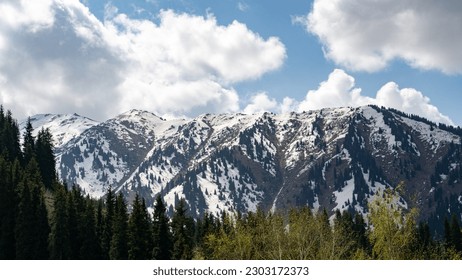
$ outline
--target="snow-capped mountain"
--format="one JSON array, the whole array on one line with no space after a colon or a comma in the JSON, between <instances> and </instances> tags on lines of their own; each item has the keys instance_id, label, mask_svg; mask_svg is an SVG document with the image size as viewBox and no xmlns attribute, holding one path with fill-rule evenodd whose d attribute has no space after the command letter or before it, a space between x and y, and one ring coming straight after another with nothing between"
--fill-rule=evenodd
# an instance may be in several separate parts
<instances>
[{"instance_id":1,"label":"snow-capped mountain","mask_svg":"<svg viewBox=\"0 0 462 280\"><path fill-rule=\"evenodd\" d=\"M59 149L66 143L80 134L89 128L99 123L98 122L88 118L81 116L77 114L38 114L30 117L31 124L34 129L33 135L36 136L39 130L43 128L49 129L53 136L54 144L55 148ZM20 124L20 132L21 138L24 134L25 128L27 121L28 120L23 120Z\"/></svg>"},{"instance_id":2,"label":"snow-capped mountain","mask_svg":"<svg viewBox=\"0 0 462 280\"><path fill-rule=\"evenodd\" d=\"M188 120L165 120L149 112L133 110L101 123L92 125L80 134L71 136L63 135L58 139L71 139L57 148L57 169L62 179L71 184L76 183L87 193L95 197L101 197L110 186L130 199L137 193L141 194L149 205L153 204L155 196L159 194L172 207L179 198L185 198L193 215L200 215L207 211L218 215L221 211L253 211L260 207L267 210L283 211L289 207L307 205L313 209L340 210L355 210L366 214L368 201L380 189L397 186L402 180L407 186L400 202L404 206L419 206L423 218L437 220L444 218L445 213L461 213L462 193L462 153L460 137L462 133L460 129L432 123L417 116L410 116L398 111L371 106L355 108L341 108L277 115L271 113L204 115Z\"/></svg>"}]
</instances>

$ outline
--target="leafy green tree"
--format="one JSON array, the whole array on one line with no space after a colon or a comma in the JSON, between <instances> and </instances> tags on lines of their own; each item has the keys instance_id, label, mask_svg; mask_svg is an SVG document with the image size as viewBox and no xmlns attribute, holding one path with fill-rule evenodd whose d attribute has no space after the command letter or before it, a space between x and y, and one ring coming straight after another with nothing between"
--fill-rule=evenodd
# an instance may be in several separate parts
<instances>
[{"instance_id":1,"label":"leafy green tree","mask_svg":"<svg viewBox=\"0 0 462 280\"><path fill-rule=\"evenodd\" d=\"M416 229L417 227L416 223L417 209L411 209L406 212L397 203L399 199L399 195L402 185L400 185L395 189L385 189L382 197L377 196L375 200L369 205L370 212L369 216L369 220L373 228L370 233L370 241L372 246L372 250L374 258L380 259L399 260L416 258L414 249L417 239Z\"/></svg>"}]
</instances>

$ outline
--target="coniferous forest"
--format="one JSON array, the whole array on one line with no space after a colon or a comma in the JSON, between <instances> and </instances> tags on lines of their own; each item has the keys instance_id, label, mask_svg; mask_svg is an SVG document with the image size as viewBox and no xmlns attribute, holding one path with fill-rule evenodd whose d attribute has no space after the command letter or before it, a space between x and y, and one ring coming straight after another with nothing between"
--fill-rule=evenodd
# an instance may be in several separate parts
<instances>
[{"instance_id":1,"label":"coniferous forest","mask_svg":"<svg viewBox=\"0 0 462 280\"><path fill-rule=\"evenodd\" d=\"M45 129L33 136L33 129L29 120L21 145L18 125L11 113L0 107L0 259L88 259L269 259L460 259L462 255L462 235L457 216L447 217L444 223L444 236L433 236L432 231L426 223L417 222L418 209L405 210L395 204L402 186L384 191L369 206L369 214L365 217L357 213L337 211L332 218L326 211L314 212L308 208L291 209L284 213L268 213L258 210L254 213L222 213L221 218L207 214L195 220L189 216L187 203L181 199L169 218L166 206L159 196L156 200L153 213L149 214L144 200L137 195L130 206L121 194L117 196L109 186L104 199L96 200L84 195L77 186L69 188L57 179L51 133Z\"/></svg>"}]
</instances>

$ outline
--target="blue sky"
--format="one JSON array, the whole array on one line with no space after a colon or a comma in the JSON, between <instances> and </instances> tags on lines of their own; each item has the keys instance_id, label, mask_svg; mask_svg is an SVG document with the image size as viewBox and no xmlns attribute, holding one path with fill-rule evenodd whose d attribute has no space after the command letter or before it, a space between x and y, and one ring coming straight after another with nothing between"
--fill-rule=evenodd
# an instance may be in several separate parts
<instances>
[{"instance_id":1,"label":"blue sky","mask_svg":"<svg viewBox=\"0 0 462 280\"><path fill-rule=\"evenodd\" d=\"M135 0L131 1L71 0L26 1L20 4L7 0L0 7L0 88L0 102L20 116L43 112L60 113L76 112L100 120L104 120L132 107L149 110L164 116L181 116L192 117L204 113L273 111L277 113L337 106L357 106L370 103L392 107L439 121L462 125L462 115L459 109L462 99L462 40L459 35L462 25L462 5L457 1L422 1L417 4L413 1L388 0L379 2L365 0L339 1L319 0L263 1L207 0L199 1L177 0Z\"/></svg>"}]
</instances>

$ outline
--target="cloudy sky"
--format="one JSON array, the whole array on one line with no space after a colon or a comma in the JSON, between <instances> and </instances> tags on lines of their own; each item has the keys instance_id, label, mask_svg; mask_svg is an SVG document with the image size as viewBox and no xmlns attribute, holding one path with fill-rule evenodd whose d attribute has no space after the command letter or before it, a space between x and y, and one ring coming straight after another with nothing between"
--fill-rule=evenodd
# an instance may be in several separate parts
<instances>
[{"instance_id":1,"label":"cloudy sky","mask_svg":"<svg viewBox=\"0 0 462 280\"><path fill-rule=\"evenodd\" d=\"M1 0L0 5L0 102L19 119L38 113L77 113L99 120L104 120L133 108L148 110L167 117L193 117L203 113L211 113L272 111L278 113L342 106L357 106L375 104L395 108L440 122L462 125L462 41L462 0L435 1L431 0L292 0L288 1L228 0L111 0Z\"/></svg>"}]
</instances>

